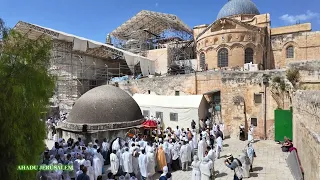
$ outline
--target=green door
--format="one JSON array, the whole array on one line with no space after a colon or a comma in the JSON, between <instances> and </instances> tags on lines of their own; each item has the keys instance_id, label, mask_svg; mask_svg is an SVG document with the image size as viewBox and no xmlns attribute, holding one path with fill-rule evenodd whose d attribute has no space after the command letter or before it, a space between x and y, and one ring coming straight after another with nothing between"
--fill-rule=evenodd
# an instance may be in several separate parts
<instances>
[{"instance_id":1,"label":"green door","mask_svg":"<svg viewBox=\"0 0 320 180\"><path fill-rule=\"evenodd\" d=\"M293 140L292 119L292 111L290 110L284 110L278 109L274 111L275 121L275 141L283 141L285 136Z\"/></svg>"}]
</instances>

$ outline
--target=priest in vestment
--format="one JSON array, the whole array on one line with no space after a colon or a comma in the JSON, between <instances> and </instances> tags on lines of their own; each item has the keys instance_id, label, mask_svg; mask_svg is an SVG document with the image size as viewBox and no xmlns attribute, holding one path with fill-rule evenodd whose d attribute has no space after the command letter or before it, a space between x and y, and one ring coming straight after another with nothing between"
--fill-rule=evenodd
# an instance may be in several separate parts
<instances>
[{"instance_id":1,"label":"priest in vestment","mask_svg":"<svg viewBox=\"0 0 320 180\"><path fill-rule=\"evenodd\" d=\"M158 167L158 171L162 171L164 166L167 166L166 158L165 153L163 149L163 147L164 146L160 145L158 150L157 153L157 162L158 166L156 167Z\"/></svg>"}]
</instances>

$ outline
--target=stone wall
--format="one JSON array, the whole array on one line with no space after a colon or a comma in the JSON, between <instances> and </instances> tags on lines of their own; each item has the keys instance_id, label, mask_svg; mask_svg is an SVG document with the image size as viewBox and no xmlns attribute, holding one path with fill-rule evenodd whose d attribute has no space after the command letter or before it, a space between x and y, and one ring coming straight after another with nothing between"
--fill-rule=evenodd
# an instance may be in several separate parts
<instances>
[{"instance_id":1,"label":"stone wall","mask_svg":"<svg viewBox=\"0 0 320 180\"><path fill-rule=\"evenodd\" d=\"M271 36L271 42L272 50L271 54L272 56L271 61L274 62L274 67L277 68L281 68L286 67L288 63L293 62L308 60L312 60L319 59L320 43L320 32L295 32L295 33L275 35ZM294 48L294 57L292 58L287 58L286 55L286 50L288 46L293 46Z\"/></svg>"},{"instance_id":2,"label":"stone wall","mask_svg":"<svg viewBox=\"0 0 320 180\"><path fill-rule=\"evenodd\" d=\"M292 62L288 64L288 67L298 69L300 74L300 89L307 90L320 90L320 61L318 60L314 60L312 61L308 61Z\"/></svg>"},{"instance_id":3,"label":"stone wall","mask_svg":"<svg viewBox=\"0 0 320 180\"><path fill-rule=\"evenodd\" d=\"M148 78L132 81L120 83L119 86L130 94L139 93L145 94L147 93L161 95L175 95L176 90L180 92L180 95L203 94L210 91L216 90L220 90L221 94L221 113L222 119L231 135L231 137L236 138L238 134L238 127L242 124L246 124L248 127L251 123L251 118L257 118L257 127L255 133L255 138L264 138L264 86L262 82L263 75L268 75L270 80L275 76L283 76L285 73L281 70L276 70L274 71L258 71L254 72L234 71L214 71L198 72L194 74L171 76L164 77ZM274 110L277 108L277 104L273 98L270 91L270 87L266 87L266 104L267 110L266 114L267 118L267 131L272 133L274 118ZM261 94L262 101L259 103L254 103L254 94ZM235 97L243 97L244 102L236 106L234 102ZM273 137L273 134L269 134L268 137Z\"/></svg>"},{"instance_id":4,"label":"stone wall","mask_svg":"<svg viewBox=\"0 0 320 180\"><path fill-rule=\"evenodd\" d=\"M301 163L305 173L305 180L320 179L320 91L299 91L295 93L293 100L293 138L294 146L297 148Z\"/></svg>"}]
</instances>

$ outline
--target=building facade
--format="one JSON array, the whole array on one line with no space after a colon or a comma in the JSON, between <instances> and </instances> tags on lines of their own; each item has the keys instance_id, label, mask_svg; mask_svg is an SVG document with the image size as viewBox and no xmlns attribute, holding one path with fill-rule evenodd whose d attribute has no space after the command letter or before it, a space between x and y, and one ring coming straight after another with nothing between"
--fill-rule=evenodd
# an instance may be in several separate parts
<instances>
[{"instance_id":1,"label":"building facade","mask_svg":"<svg viewBox=\"0 0 320 180\"><path fill-rule=\"evenodd\" d=\"M258 69L274 69L283 68L290 62L305 60L312 60L320 58L318 52L320 49L320 32L311 32L311 24L309 23L273 28L271 26L270 14L261 14L255 4L250 0L230 0L223 6L218 15L216 21L209 25L200 25L194 27L194 37L196 45L196 49L198 64L198 70L210 69L218 69L222 68L229 69L242 69L246 63L257 64Z\"/></svg>"}]
</instances>

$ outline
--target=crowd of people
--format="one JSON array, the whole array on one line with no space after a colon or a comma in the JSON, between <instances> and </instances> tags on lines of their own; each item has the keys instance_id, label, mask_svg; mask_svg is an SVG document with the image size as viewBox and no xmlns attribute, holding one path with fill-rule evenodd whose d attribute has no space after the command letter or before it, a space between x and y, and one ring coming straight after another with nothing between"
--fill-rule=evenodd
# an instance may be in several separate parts
<instances>
[{"instance_id":1,"label":"crowd of people","mask_svg":"<svg viewBox=\"0 0 320 180\"><path fill-rule=\"evenodd\" d=\"M160 174L159 180L169 180L173 178L171 173L178 170L187 171L192 170L192 180L209 180L214 179L214 164L215 160L220 158L220 153L223 149L223 143L224 135L223 131L224 127L223 123L217 124L209 120L200 120L200 127L196 130L196 124L193 120L190 128L181 128L178 126L174 129L169 127L163 130L156 131L156 136L151 140L140 134L137 134L132 137L120 137L111 142L106 139L101 142L96 140L87 144L80 138L76 141L70 138L67 140L54 138L55 143L52 149L47 148L42 155L41 164L52 165L73 165L73 171L63 171L59 170L53 171L42 171L38 173L38 178L54 179L95 180L102 179L102 173L109 172L105 175L110 180L114 179L141 180L151 180L156 179L156 174ZM235 171L235 178L241 179L249 176L249 172L252 168L253 159L255 153L251 142L249 142L247 147L243 150L243 157L235 158L230 154L225 162L226 166ZM158 123L160 128L161 121L159 118L152 118ZM104 169L105 165L110 165L109 170Z\"/></svg>"}]
</instances>

